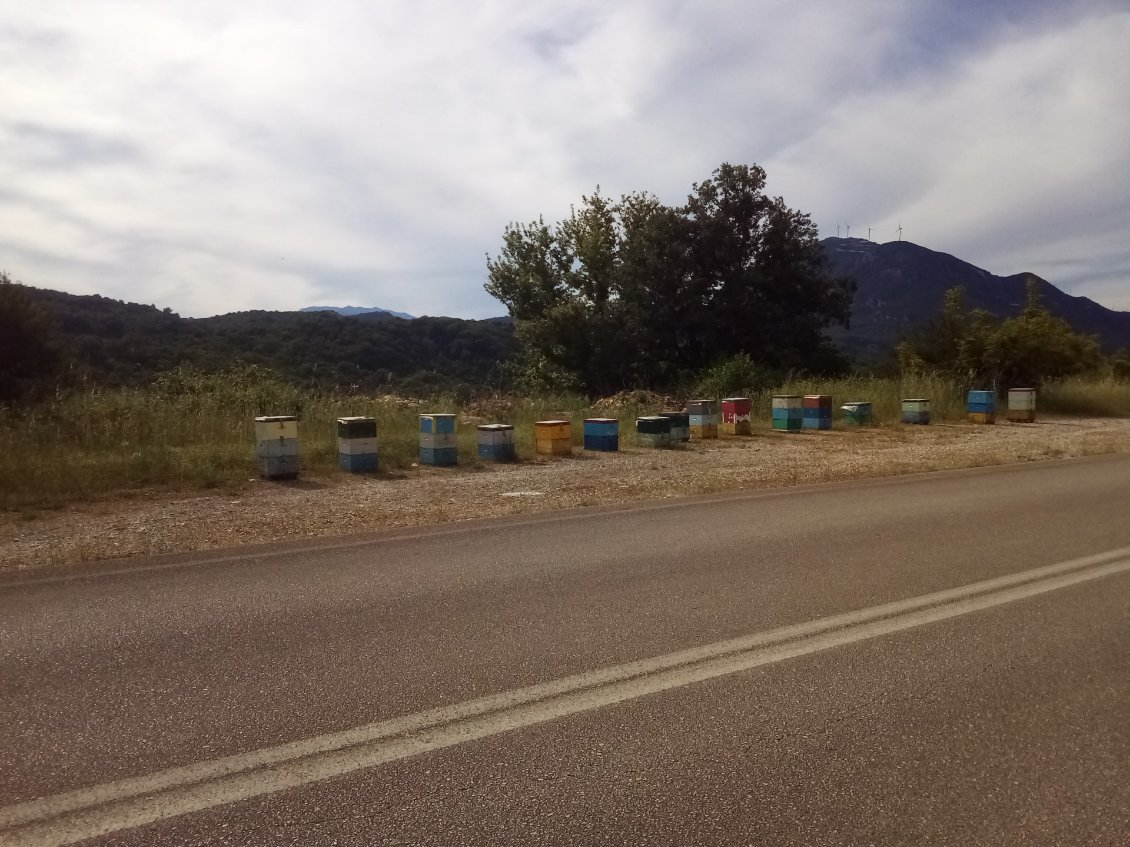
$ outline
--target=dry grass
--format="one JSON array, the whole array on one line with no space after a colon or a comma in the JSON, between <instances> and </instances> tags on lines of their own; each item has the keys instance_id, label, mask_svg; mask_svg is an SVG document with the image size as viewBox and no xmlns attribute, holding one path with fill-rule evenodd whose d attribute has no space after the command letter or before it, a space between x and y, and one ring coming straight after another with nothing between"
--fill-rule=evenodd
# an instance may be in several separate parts
<instances>
[{"instance_id":1,"label":"dry grass","mask_svg":"<svg viewBox=\"0 0 1130 847\"><path fill-rule=\"evenodd\" d=\"M531 398L492 396L461 404L442 396L423 401L392 397L322 394L300 391L252 367L214 375L182 370L169 373L143 389L93 390L62 397L19 413L0 408L0 510L46 509L134 492L212 490L241 492L257 474L252 419L258 414L297 414L300 418L301 462L305 475L336 475L336 418L370 414L378 419L381 465L387 475L411 470L417 461L418 415L425 412L457 412L460 461L463 466L476 466L475 423L504 422L515 424L518 457L526 461L534 460L533 421L553 416L578 422L589 415L618 417L624 432L632 432L636 416L670 407L674 400L646 392L631 392L593 404L578 396ZM772 393L826 393L834 396L836 405L852 400L871 401L877 425L897 425L902 397L930 397L934 421L960 421L964 414L963 395L957 385L935 377L897 380L866 378L794 381L751 396L755 426L768 430ZM1091 415L1130 415L1130 386L1114 382L1084 382L1076 380L1051 387L1040 396L1040 409ZM575 444L581 444L581 427L574 427Z\"/></svg>"},{"instance_id":2,"label":"dry grass","mask_svg":"<svg viewBox=\"0 0 1130 847\"><path fill-rule=\"evenodd\" d=\"M596 407L577 395L539 398L487 397L463 404L443 395L425 401L388 396L334 395L298 391L253 368L214 376L179 370L142 389L96 390L65 396L20 412L0 408L0 510L45 509L133 492L203 490L242 491L257 475L253 421L257 414L298 414L302 473L326 477L337 474L336 418L366 414L377 418L381 467L389 474L412 469L418 458L420 413L457 413L460 462L466 467L477 464L476 423L501 422L515 424L517 454L522 461L535 459L534 421L554 417L579 421L588 416L619 416L626 431L633 431L635 418L644 411L640 398L624 398L624 402ZM574 427L575 443L581 444L581 428Z\"/></svg>"},{"instance_id":3,"label":"dry grass","mask_svg":"<svg viewBox=\"0 0 1130 847\"><path fill-rule=\"evenodd\" d=\"M1040 392L1039 404L1041 408L1054 413L1098 417L1130 417L1130 382L1107 378L1103 379L1072 379L1049 385Z\"/></svg>"}]
</instances>

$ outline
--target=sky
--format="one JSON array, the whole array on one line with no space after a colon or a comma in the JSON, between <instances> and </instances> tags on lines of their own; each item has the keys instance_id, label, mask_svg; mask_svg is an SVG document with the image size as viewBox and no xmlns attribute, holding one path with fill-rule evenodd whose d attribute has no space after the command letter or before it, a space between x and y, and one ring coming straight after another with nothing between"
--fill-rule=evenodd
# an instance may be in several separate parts
<instances>
[{"instance_id":1,"label":"sky","mask_svg":"<svg viewBox=\"0 0 1130 847\"><path fill-rule=\"evenodd\" d=\"M1130 0L808 0L591 0L411 0L239 0L98 0L0 0L0 270L29 285L149 304L194 317L251 309L290 310L312 305L378 306L408 313L480 318L506 313L484 290L487 255L497 254L507 222L564 218L584 194L647 191L675 205L723 162L757 164L768 172L768 192L811 216L823 236L848 235L886 242L900 237L1003 275L1029 271L1111 308L1130 311Z\"/></svg>"}]
</instances>

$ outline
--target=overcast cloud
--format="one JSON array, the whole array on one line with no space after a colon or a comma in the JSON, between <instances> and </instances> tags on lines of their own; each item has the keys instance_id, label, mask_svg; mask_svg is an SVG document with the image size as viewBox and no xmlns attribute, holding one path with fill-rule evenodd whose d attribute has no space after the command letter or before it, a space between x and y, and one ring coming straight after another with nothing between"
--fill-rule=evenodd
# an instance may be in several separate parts
<instances>
[{"instance_id":1,"label":"overcast cloud","mask_svg":"<svg viewBox=\"0 0 1130 847\"><path fill-rule=\"evenodd\" d=\"M822 232L894 240L901 222L904 238L1005 275L1028 270L1113 308L1130 310L1130 6L1121 2L931 2L748 0L733 2L499 0L471 3L376 0L305 2L0 0L0 269L31 285L171 307L185 316L330 304L375 305L411 313L485 317L505 311L483 291L486 253L496 253L508 220L558 219L598 184L607 195L646 189L675 204L723 161L760 164L769 172L770 192L812 215Z\"/></svg>"}]
</instances>

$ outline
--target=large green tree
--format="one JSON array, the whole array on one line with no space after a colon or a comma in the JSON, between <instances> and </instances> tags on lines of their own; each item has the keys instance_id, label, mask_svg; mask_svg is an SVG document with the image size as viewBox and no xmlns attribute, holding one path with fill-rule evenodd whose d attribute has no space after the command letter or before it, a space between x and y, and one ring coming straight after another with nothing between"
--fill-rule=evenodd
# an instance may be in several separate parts
<instances>
[{"instance_id":1,"label":"large green tree","mask_svg":"<svg viewBox=\"0 0 1130 847\"><path fill-rule=\"evenodd\" d=\"M487 291L507 306L523 348L519 366L527 376L599 393L640 386L660 387L713 362L742 352L773 368L825 368L834 357L822 331L834 322L847 322L852 292L850 283L828 277L816 230L809 217L764 194L765 172L756 166L722 164L708 180L694 186L685 206L670 208L648 193L632 193L614 202L597 192L582 199L566 219L551 226L543 220L507 226L499 255L487 258Z\"/></svg>"},{"instance_id":2,"label":"large green tree","mask_svg":"<svg viewBox=\"0 0 1130 847\"><path fill-rule=\"evenodd\" d=\"M1028 284L1026 308L1019 316L1005 320L993 335L989 353L1000 383L1005 386L1036 385L1042 382L1097 370L1102 362L1099 338L1076 333L1066 321L1053 315L1041 302L1038 285L1033 279Z\"/></svg>"},{"instance_id":3,"label":"large green tree","mask_svg":"<svg viewBox=\"0 0 1130 847\"><path fill-rule=\"evenodd\" d=\"M1028 286L1026 307L1020 315L1002 320L983 310L965 310L963 292L959 286L947 291L942 311L918 332L898 345L897 352L901 368L906 371L930 371L951 376L971 386L1015 387L1040 384L1049 380L1096 370L1102 361L1097 337L1076 333L1067 322L1051 314L1041 303L1038 284L1032 280Z\"/></svg>"}]
</instances>

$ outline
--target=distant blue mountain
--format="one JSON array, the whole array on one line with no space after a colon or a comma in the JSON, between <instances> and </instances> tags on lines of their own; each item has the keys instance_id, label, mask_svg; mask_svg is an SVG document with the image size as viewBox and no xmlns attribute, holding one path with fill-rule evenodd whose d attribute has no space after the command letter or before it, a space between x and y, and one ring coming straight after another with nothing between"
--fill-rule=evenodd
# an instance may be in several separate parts
<instances>
[{"instance_id":1,"label":"distant blue mountain","mask_svg":"<svg viewBox=\"0 0 1130 847\"><path fill-rule=\"evenodd\" d=\"M312 306L300 309L301 312L309 312L332 311L345 316L352 316L376 313L382 313L394 317L411 320L415 317L406 313L394 311L377 307L333 306Z\"/></svg>"}]
</instances>

